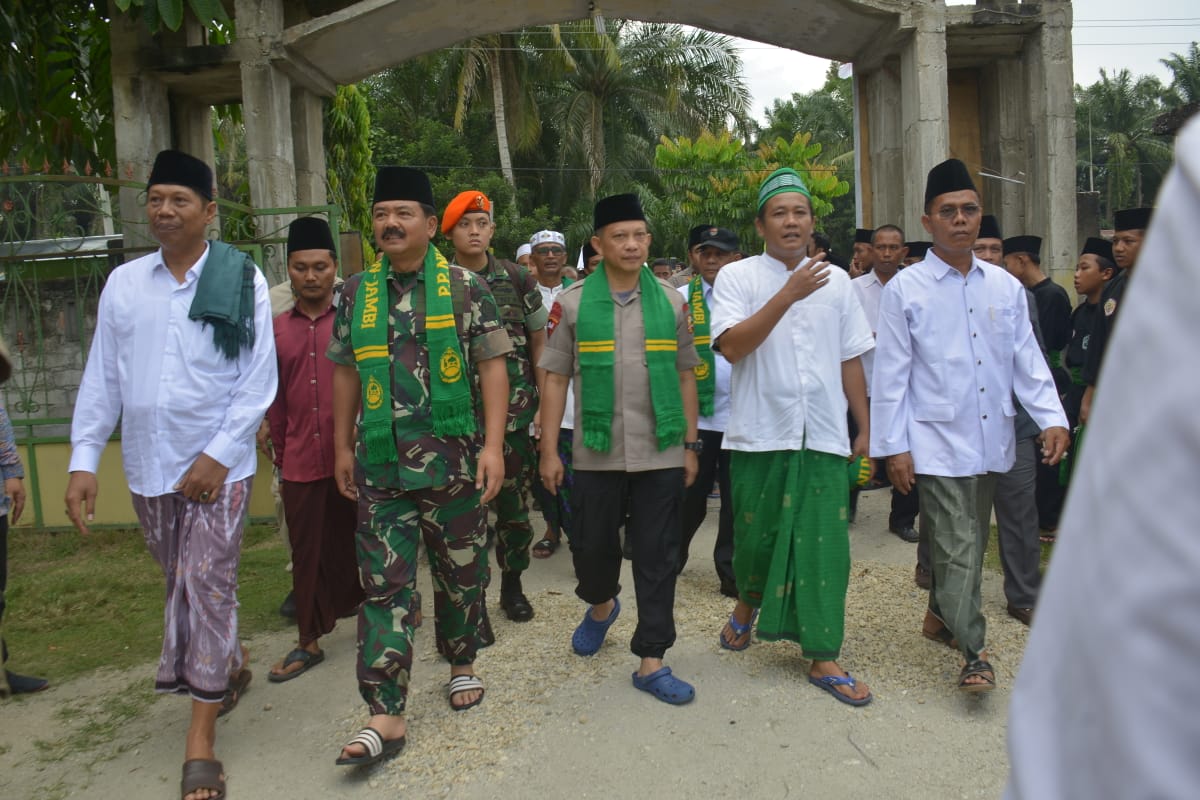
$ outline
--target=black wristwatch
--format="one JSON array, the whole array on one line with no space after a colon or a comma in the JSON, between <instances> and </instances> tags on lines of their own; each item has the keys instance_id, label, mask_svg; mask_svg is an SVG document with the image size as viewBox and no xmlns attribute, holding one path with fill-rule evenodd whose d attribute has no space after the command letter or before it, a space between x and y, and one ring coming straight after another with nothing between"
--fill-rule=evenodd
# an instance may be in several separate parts
<instances>
[{"instance_id":1,"label":"black wristwatch","mask_svg":"<svg viewBox=\"0 0 1200 800\"><path fill-rule=\"evenodd\" d=\"M697 440L690 442L684 442L684 449L699 453L703 451L703 440Z\"/></svg>"}]
</instances>

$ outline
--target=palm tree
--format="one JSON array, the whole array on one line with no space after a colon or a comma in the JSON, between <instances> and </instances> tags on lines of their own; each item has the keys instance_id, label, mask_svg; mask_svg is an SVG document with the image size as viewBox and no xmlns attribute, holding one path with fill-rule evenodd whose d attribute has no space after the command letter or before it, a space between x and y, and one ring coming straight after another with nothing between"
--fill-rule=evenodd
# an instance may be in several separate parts
<instances>
[{"instance_id":1,"label":"palm tree","mask_svg":"<svg viewBox=\"0 0 1200 800\"><path fill-rule=\"evenodd\" d=\"M580 194L593 200L606 181L627 186L652 168L655 145L661 135L693 135L706 128L721 130L732 124L744 130L748 128L749 91L741 74L741 62L731 38L701 30L688 30L676 25L609 21L606 34L597 33L591 21L564 24L562 40L575 68L566 70L559 85L550 87L550 115L559 129L559 165L580 164L588 179Z\"/></svg>"},{"instance_id":2,"label":"palm tree","mask_svg":"<svg viewBox=\"0 0 1200 800\"><path fill-rule=\"evenodd\" d=\"M471 39L455 48L456 57L451 60L450 67L455 78L456 96L453 124L456 131L462 133L470 106L478 99L481 84L485 78L490 86L496 136L502 174L511 186L516 184L512 160L513 150L525 150L537 143L541 130L540 113L527 75L532 55L522 47L519 34L501 33Z\"/></svg>"},{"instance_id":3,"label":"palm tree","mask_svg":"<svg viewBox=\"0 0 1200 800\"><path fill-rule=\"evenodd\" d=\"M1151 76L1140 76L1136 80L1126 68L1111 75L1101 68L1101 80L1086 88L1077 87L1077 129L1082 140L1077 147L1077 152L1084 153L1092 145L1095 164L1099 167L1104 186L1107 213L1130 202L1140 206L1153 194L1171 160L1171 148L1153 135L1153 121L1162 110L1163 87L1158 79Z\"/></svg>"},{"instance_id":4,"label":"palm tree","mask_svg":"<svg viewBox=\"0 0 1200 800\"><path fill-rule=\"evenodd\" d=\"M1159 59L1161 63L1170 69L1173 74L1173 78L1167 98L1168 104L1176 107L1192 103L1200 103L1200 49L1196 42L1192 42L1186 56L1174 52L1168 59Z\"/></svg>"}]
</instances>

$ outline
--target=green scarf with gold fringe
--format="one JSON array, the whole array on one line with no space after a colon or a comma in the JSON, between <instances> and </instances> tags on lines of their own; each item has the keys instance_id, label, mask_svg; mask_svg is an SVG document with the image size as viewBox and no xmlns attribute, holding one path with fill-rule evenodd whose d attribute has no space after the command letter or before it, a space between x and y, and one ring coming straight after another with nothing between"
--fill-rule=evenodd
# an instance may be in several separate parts
<instances>
[{"instance_id":1,"label":"green scarf with gold fringe","mask_svg":"<svg viewBox=\"0 0 1200 800\"><path fill-rule=\"evenodd\" d=\"M689 310L693 326L695 349L702 362L694 368L697 385L700 417L711 417L714 412L715 384L715 358L711 348L710 333L709 310L704 294L703 285L701 276L697 275L689 283Z\"/></svg>"},{"instance_id":2,"label":"green scarf with gold fringe","mask_svg":"<svg viewBox=\"0 0 1200 800\"><path fill-rule=\"evenodd\" d=\"M367 270L357 290L351 330L351 338L363 393L362 429L368 463L378 464L398 461L393 432L393 412L388 335L388 311L390 307L386 277L390 270L390 259L386 255ZM437 436L469 435L476 430L471 394L465 374L463 355L458 340L451 294L448 261L430 244L427 249L423 265L425 290L426 342L431 373L430 392L434 430Z\"/></svg>"},{"instance_id":3,"label":"green scarf with gold fringe","mask_svg":"<svg viewBox=\"0 0 1200 800\"><path fill-rule=\"evenodd\" d=\"M583 445L592 450L605 453L611 449L611 432L614 401L615 337L615 311L604 263L602 260L594 272L584 283L577 324L577 344L579 353L582 407ZM657 447L661 451L682 442L686 429L676 364L677 338L674 308L648 267L642 266L639 277L640 297L645 339L644 343L656 428ZM639 343L626 343L626 347L637 347Z\"/></svg>"}]
</instances>

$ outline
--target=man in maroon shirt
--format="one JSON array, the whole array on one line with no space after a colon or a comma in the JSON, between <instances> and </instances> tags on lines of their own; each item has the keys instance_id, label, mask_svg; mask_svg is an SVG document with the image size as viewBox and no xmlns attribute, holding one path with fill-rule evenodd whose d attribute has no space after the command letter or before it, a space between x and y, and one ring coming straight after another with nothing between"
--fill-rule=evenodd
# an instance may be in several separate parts
<instances>
[{"instance_id":1,"label":"man in maroon shirt","mask_svg":"<svg viewBox=\"0 0 1200 800\"><path fill-rule=\"evenodd\" d=\"M321 218L305 217L290 224L287 246L287 266L296 306L274 318L274 328L279 374L278 395L267 413L276 465L281 471L281 488L293 556L293 585L300 644L272 667L268 679L273 682L291 681L325 659L318 638L332 630L338 618L352 613L365 597L358 578L355 548L356 505L341 495L334 480L332 393L333 362L325 357L335 318L333 289L337 271L333 240L328 224Z\"/></svg>"}]
</instances>

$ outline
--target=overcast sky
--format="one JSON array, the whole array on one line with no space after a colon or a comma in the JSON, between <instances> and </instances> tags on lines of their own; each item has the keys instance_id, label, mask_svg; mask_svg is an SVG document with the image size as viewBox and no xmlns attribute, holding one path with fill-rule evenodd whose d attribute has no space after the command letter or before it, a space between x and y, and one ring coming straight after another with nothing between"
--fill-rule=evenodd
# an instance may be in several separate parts
<instances>
[{"instance_id":1,"label":"overcast sky","mask_svg":"<svg viewBox=\"0 0 1200 800\"><path fill-rule=\"evenodd\" d=\"M1172 53L1186 53L1189 42L1200 40L1200 4L1192 0L1139 0L1135 4L1125 0L1077 0L1073 5L1074 18L1073 45L1075 83L1088 85L1099 79L1101 66L1110 72L1127 67L1134 75L1153 74L1168 83L1171 72L1158 62ZM748 40L739 40L745 73L753 97L752 113L759 120L775 98L788 98L794 92L808 92L822 85L828 62L805 54ZM949 5L973 5L974 1L948 0Z\"/></svg>"}]
</instances>

